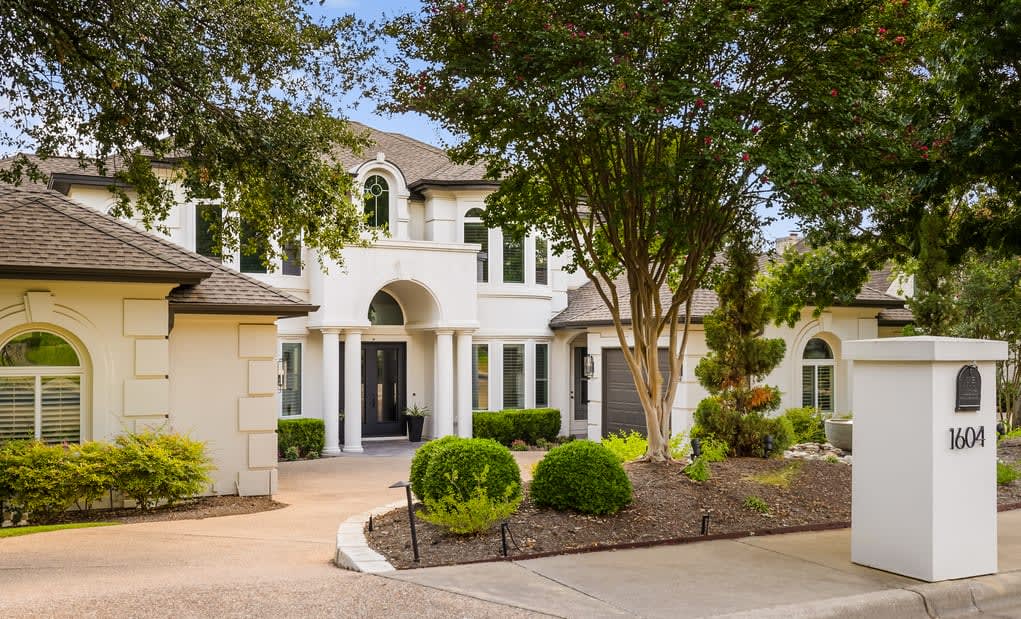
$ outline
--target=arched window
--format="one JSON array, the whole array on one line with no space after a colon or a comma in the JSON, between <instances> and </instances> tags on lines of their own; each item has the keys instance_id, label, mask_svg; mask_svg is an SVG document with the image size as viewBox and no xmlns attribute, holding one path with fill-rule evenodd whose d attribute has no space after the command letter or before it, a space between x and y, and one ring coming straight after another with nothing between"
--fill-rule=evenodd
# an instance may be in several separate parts
<instances>
[{"instance_id":1,"label":"arched window","mask_svg":"<svg viewBox=\"0 0 1021 619\"><path fill-rule=\"evenodd\" d=\"M392 296L381 290L373 298L370 304L368 315L368 319L371 325L404 325L404 317L400 306Z\"/></svg>"},{"instance_id":2,"label":"arched window","mask_svg":"<svg viewBox=\"0 0 1021 619\"><path fill-rule=\"evenodd\" d=\"M817 338L811 338L805 346L802 357L802 405L806 407L813 407L826 412L833 412L833 400L834 386L833 382L834 368L834 356L831 348L824 340Z\"/></svg>"},{"instance_id":3,"label":"arched window","mask_svg":"<svg viewBox=\"0 0 1021 619\"><path fill-rule=\"evenodd\" d=\"M84 371L78 353L72 345L58 335L44 331L32 331L17 335L0 345L0 441L38 439L48 443L81 442L82 411L81 396Z\"/></svg>"},{"instance_id":4,"label":"arched window","mask_svg":"<svg viewBox=\"0 0 1021 619\"><path fill-rule=\"evenodd\" d=\"M382 176L374 175L367 179L364 186L366 195L364 212L367 216L368 224L373 227L387 228L389 224L389 187L387 182Z\"/></svg>"},{"instance_id":5,"label":"arched window","mask_svg":"<svg viewBox=\"0 0 1021 619\"><path fill-rule=\"evenodd\" d=\"M464 220L464 243L476 243L482 246L480 251L477 256L477 282L488 282L488 229L482 221L481 218L483 210L479 208L474 208L466 212Z\"/></svg>"}]
</instances>

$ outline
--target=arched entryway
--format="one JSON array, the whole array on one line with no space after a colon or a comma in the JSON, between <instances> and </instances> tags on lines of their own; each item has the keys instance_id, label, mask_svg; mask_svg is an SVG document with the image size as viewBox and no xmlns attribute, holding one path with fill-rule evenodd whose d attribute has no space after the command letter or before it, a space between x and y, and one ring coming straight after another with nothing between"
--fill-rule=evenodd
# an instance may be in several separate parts
<instances>
[{"instance_id":1,"label":"arched entryway","mask_svg":"<svg viewBox=\"0 0 1021 619\"><path fill-rule=\"evenodd\" d=\"M835 360L832 348L823 338L813 337L805 345L802 351L801 365L802 369L802 407L813 407L821 411L830 413L834 412L834 399L835 387L834 383L835 365Z\"/></svg>"}]
</instances>

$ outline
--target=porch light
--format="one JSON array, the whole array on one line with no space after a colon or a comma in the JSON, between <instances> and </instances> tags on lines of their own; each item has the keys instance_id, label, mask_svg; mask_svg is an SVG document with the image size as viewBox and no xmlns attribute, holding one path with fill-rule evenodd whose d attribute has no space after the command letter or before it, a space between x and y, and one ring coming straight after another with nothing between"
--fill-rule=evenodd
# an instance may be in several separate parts
<instances>
[{"instance_id":1,"label":"porch light","mask_svg":"<svg viewBox=\"0 0 1021 619\"><path fill-rule=\"evenodd\" d=\"M585 379L593 379L596 375L595 357L590 354L584 356L583 365L583 374Z\"/></svg>"}]
</instances>

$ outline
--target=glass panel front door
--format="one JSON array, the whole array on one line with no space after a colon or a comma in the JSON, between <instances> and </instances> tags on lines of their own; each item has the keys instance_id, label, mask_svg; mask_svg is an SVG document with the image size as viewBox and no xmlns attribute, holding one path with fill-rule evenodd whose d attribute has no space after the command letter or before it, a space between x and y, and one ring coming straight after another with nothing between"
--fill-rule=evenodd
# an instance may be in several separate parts
<instances>
[{"instance_id":1,"label":"glass panel front door","mask_svg":"<svg viewBox=\"0 0 1021 619\"><path fill-rule=\"evenodd\" d=\"M401 435L405 432L402 413L406 405L405 343L363 343L363 407L362 416L364 436L376 436Z\"/></svg>"}]
</instances>

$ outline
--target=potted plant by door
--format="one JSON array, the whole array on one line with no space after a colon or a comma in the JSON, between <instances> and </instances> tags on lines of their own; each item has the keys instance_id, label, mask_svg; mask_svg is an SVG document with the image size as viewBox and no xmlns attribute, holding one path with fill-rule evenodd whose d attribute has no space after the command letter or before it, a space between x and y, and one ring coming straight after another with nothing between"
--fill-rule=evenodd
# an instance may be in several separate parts
<instances>
[{"instance_id":1,"label":"potted plant by door","mask_svg":"<svg viewBox=\"0 0 1021 619\"><path fill-rule=\"evenodd\" d=\"M414 442L420 442L422 439L422 435L425 417L430 413L428 406L420 406L414 403L403 411L407 424L409 441Z\"/></svg>"}]
</instances>

